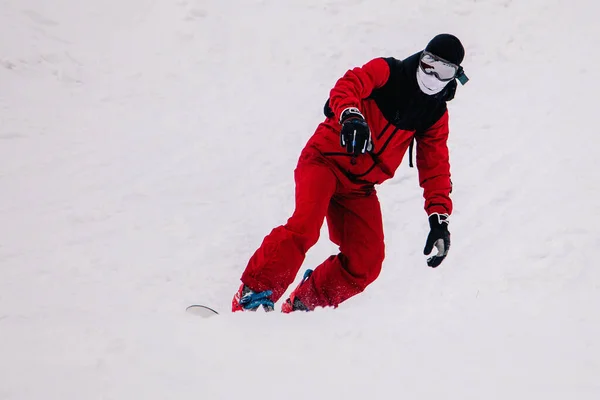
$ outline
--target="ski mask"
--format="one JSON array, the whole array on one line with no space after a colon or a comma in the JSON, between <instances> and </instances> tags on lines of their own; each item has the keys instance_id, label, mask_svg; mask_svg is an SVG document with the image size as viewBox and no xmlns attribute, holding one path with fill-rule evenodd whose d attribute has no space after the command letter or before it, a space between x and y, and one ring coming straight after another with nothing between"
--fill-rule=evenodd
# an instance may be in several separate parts
<instances>
[{"instance_id":1,"label":"ski mask","mask_svg":"<svg viewBox=\"0 0 600 400\"><path fill-rule=\"evenodd\" d=\"M425 74L420 67L417 70L417 82L422 92L428 95L434 95L442 91L449 82L445 82L441 81L436 77L432 75Z\"/></svg>"}]
</instances>

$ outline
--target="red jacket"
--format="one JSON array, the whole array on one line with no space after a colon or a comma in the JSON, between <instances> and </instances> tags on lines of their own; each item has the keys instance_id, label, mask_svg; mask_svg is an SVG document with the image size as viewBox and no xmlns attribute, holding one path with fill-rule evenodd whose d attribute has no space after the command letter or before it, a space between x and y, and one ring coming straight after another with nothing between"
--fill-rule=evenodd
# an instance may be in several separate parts
<instances>
[{"instance_id":1,"label":"red jacket","mask_svg":"<svg viewBox=\"0 0 600 400\"><path fill-rule=\"evenodd\" d=\"M331 92L326 109L327 119L319 125L304 151L318 151L334 169L344 186L353 191L370 191L373 186L393 177L413 139L416 139L416 158L420 184L424 191L425 209L428 214L435 212L451 214L452 210L450 170L447 142L449 132L446 102L453 97L456 84L453 80L440 95L428 96L421 92L416 83L416 69L419 53L404 60L377 58L360 67L350 70L338 80ZM371 152L357 157L348 154L340 144L340 131L339 116L347 107L356 107L362 112L370 128L374 147Z\"/></svg>"}]
</instances>

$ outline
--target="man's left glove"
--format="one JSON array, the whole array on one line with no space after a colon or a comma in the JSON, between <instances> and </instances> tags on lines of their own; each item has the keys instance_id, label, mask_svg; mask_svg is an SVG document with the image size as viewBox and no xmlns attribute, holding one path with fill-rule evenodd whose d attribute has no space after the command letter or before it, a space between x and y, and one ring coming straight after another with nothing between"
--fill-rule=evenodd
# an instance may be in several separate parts
<instances>
[{"instance_id":1,"label":"man's left glove","mask_svg":"<svg viewBox=\"0 0 600 400\"><path fill-rule=\"evenodd\" d=\"M433 268L435 268L440 265L448 253L450 246L450 233L448 229L449 218L448 214L433 213L429 216L430 232L427 238L424 250L424 255L428 255L432 252L434 245L437 249L438 253L432 256L427 259L427 265Z\"/></svg>"}]
</instances>

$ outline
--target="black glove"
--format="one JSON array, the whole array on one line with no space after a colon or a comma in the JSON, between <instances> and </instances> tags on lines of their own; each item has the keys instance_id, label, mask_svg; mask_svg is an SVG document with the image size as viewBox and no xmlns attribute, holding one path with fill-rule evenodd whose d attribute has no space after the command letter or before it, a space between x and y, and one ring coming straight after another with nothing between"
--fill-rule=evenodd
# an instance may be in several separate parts
<instances>
[{"instance_id":1,"label":"black glove","mask_svg":"<svg viewBox=\"0 0 600 400\"><path fill-rule=\"evenodd\" d=\"M363 116L357 108L347 108L342 113L340 117L340 123L342 126L340 137L340 143L342 147L345 147L347 152L356 156L366 153L368 151L372 151L372 142L370 129Z\"/></svg>"},{"instance_id":2,"label":"black glove","mask_svg":"<svg viewBox=\"0 0 600 400\"><path fill-rule=\"evenodd\" d=\"M439 253L428 258L427 265L433 268L435 268L440 265L448 253L450 246L450 233L448 230L448 214L443 214L433 213L429 216L430 232L427 238L424 250L424 255L428 255L432 252L434 245L437 249Z\"/></svg>"}]
</instances>

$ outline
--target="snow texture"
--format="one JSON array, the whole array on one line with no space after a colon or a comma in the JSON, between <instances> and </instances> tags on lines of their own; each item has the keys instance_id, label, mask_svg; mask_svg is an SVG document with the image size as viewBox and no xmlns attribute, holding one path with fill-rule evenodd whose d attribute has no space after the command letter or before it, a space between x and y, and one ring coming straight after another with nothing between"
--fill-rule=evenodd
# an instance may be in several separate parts
<instances>
[{"instance_id":1,"label":"snow texture","mask_svg":"<svg viewBox=\"0 0 600 400\"><path fill-rule=\"evenodd\" d=\"M600 270L591 257L600 246L600 211L599 132L592 118L597 111L600 33L597 2L549 0L512 1L274 0L82 1L2 0L0 8L0 400L185 399L571 399L600 399ZM422 253L428 224L416 173L406 158L394 179L379 187L388 253L379 280L337 309L321 309L309 314L228 314L245 263L268 232L288 218L293 208L293 171L301 149L322 118L322 106L333 84L346 70L379 56L405 57L423 48L436 33L456 33L466 46L465 71L471 80L450 104L451 152L455 210L450 226L453 245L441 268L427 269ZM327 239L325 226L321 240L308 254L304 267L313 267L338 250ZM205 303L225 313L209 320L190 316L183 311L191 303Z\"/></svg>"}]
</instances>

